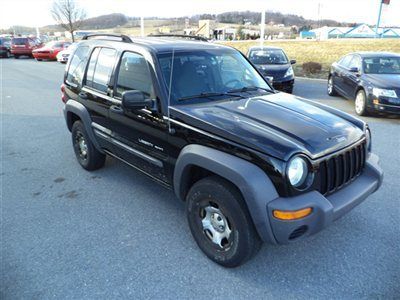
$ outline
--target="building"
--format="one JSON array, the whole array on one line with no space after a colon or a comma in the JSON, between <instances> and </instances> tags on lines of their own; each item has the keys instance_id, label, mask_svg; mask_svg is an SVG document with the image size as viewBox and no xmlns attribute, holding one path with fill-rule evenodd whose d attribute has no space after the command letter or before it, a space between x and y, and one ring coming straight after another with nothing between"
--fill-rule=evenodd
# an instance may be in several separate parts
<instances>
[{"instance_id":1,"label":"building","mask_svg":"<svg viewBox=\"0 0 400 300\"><path fill-rule=\"evenodd\" d=\"M366 24L361 24L354 27L330 27L326 26L319 28L314 29L309 31L315 34L315 38L320 40L324 40L336 38L375 38L377 35L375 29ZM400 38L400 28L378 28L378 36L385 38ZM304 34L300 33L300 38L308 38L309 34L305 33Z\"/></svg>"}]
</instances>

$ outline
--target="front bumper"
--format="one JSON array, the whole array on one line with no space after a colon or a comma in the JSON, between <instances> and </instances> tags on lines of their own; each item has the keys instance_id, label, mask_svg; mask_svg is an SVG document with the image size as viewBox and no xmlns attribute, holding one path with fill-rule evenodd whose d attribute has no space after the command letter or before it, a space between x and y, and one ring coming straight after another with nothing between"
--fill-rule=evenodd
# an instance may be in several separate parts
<instances>
[{"instance_id":1,"label":"front bumper","mask_svg":"<svg viewBox=\"0 0 400 300\"><path fill-rule=\"evenodd\" d=\"M12 48L11 51L12 54L15 55L30 55L28 56L32 55L32 50L30 49L26 49Z\"/></svg>"},{"instance_id":2,"label":"front bumper","mask_svg":"<svg viewBox=\"0 0 400 300\"><path fill-rule=\"evenodd\" d=\"M368 109L369 111L373 111L390 114L400 114L400 98L394 98L382 97L382 96L378 98L374 95L370 94L368 98Z\"/></svg>"},{"instance_id":3,"label":"front bumper","mask_svg":"<svg viewBox=\"0 0 400 300\"><path fill-rule=\"evenodd\" d=\"M289 92L290 93L292 92L294 83L294 79L290 79L292 80L278 81L273 81L273 85L274 89L285 92Z\"/></svg>"},{"instance_id":4,"label":"front bumper","mask_svg":"<svg viewBox=\"0 0 400 300\"><path fill-rule=\"evenodd\" d=\"M278 198L268 203L267 210L271 230L276 243L281 244L285 244L316 233L320 231L348 212L363 201L380 187L383 179L383 172L379 165L379 157L371 153L369 158L366 162L366 166L361 175L346 186L334 193L326 197L318 192L314 191L290 198ZM312 207L312 213L304 218L295 220L282 220L278 219L273 216L273 210L293 211L302 209Z\"/></svg>"}]
</instances>

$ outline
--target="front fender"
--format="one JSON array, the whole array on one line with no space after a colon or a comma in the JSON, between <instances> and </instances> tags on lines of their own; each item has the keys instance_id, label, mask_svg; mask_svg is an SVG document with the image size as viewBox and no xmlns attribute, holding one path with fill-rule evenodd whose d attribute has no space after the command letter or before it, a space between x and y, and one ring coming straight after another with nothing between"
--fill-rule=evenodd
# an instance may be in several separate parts
<instances>
[{"instance_id":1,"label":"front fender","mask_svg":"<svg viewBox=\"0 0 400 300\"><path fill-rule=\"evenodd\" d=\"M201 145L194 144L184 147L179 156L175 166L173 182L176 195L182 200L185 196L186 184L185 179L189 178L189 173L191 166L198 166L212 172L233 183L241 192L258 233L262 240L271 243L276 243L274 236L269 223L267 211L267 204L271 201L279 197L279 196L273 184L267 175L257 166L241 158Z\"/></svg>"}]
</instances>

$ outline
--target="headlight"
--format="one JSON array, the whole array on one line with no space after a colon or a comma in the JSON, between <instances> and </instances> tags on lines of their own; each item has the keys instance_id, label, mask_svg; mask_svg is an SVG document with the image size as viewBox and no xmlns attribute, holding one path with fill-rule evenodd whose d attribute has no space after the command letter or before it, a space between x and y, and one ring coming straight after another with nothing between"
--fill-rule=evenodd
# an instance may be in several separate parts
<instances>
[{"instance_id":1,"label":"headlight","mask_svg":"<svg viewBox=\"0 0 400 300\"><path fill-rule=\"evenodd\" d=\"M397 95L395 91L393 90L383 89L377 88L373 88L373 95L375 95L377 97L381 96L386 97L397 98Z\"/></svg>"},{"instance_id":2,"label":"headlight","mask_svg":"<svg viewBox=\"0 0 400 300\"><path fill-rule=\"evenodd\" d=\"M303 185L307 177L308 173L307 163L306 162L303 158L299 157L294 157L289 163L287 170L287 176L291 185L294 187L299 187Z\"/></svg>"},{"instance_id":3,"label":"headlight","mask_svg":"<svg viewBox=\"0 0 400 300\"><path fill-rule=\"evenodd\" d=\"M293 68L290 66L287 70L284 76L285 77L293 76L294 75Z\"/></svg>"},{"instance_id":4,"label":"headlight","mask_svg":"<svg viewBox=\"0 0 400 300\"><path fill-rule=\"evenodd\" d=\"M368 152L371 152L371 133L368 127L366 130L366 148Z\"/></svg>"}]
</instances>

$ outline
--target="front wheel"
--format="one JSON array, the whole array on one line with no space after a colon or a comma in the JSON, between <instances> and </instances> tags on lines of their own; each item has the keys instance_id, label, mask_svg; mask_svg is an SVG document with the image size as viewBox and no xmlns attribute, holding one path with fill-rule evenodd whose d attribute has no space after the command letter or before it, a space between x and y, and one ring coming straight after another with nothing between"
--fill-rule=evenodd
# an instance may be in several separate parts
<instances>
[{"instance_id":1,"label":"front wheel","mask_svg":"<svg viewBox=\"0 0 400 300\"><path fill-rule=\"evenodd\" d=\"M242 264L252 257L259 249L261 242L257 234L245 203L239 191L232 184L217 176L213 176L201 180L195 183L190 190L186 198L187 216L192 235L200 248L211 260L225 267L236 267Z\"/></svg>"},{"instance_id":2,"label":"front wheel","mask_svg":"<svg viewBox=\"0 0 400 300\"><path fill-rule=\"evenodd\" d=\"M95 170L100 168L104 165L106 156L98 151L93 144L88 135L82 122L77 120L73 125L71 129L73 146L76 157L79 163L84 169L89 170Z\"/></svg>"},{"instance_id":3,"label":"front wheel","mask_svg":"<svg viewBox=\"0 0 400 300\"><path fill-rule=\"evenodd\" d=\"M361 116L365 116L368 115L367 108L367 104L366 95L364 91L365 90L359 90L356 95L355 104L355 110L357 114Z\"/></svg>"},{"instance_id":4,"label":"front wheel","mask_svg":"<svg viewBox=\"0 0 400 300\"><path fill-rule=\"evenodd\" d=\"M327 90L329 96L336 96L337 94L337 92L335 90L332 76L331 75L328 79Z\"/></svg>"}]
</instances>

